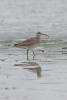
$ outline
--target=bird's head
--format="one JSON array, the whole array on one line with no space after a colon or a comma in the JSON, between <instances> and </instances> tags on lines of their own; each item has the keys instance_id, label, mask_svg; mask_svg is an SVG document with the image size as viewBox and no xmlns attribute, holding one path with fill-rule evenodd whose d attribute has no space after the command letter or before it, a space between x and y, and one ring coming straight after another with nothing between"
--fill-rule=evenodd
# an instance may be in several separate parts
<instances>
[{"instance_id":1,"label":"bird's head","mask_svg":"<svg viewBox=\"0 0 67 100\"><path fill-rule=\"evenodd\" d=\"M44 34L40 32L37 32L37 37L41 37L39 36L44 35L47 37L50 37L46 34Z\"/></svg>"}]
</instances>

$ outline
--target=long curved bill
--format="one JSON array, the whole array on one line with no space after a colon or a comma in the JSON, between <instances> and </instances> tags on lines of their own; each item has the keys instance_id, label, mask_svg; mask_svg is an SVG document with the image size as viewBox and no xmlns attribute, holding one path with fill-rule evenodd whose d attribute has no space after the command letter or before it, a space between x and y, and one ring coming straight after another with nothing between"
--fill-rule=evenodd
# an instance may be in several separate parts
<instances>
[{"instance_id":1,"label":"long curved bill","mask_svg":"<svg viewBox=\"0 0 67 100\"><path fill-rule=\"evenodd\" d=\"M43 34L41 35L45 35L48 39L49 37L49 35L41 33Z\"/></svg>"}]
</instances>

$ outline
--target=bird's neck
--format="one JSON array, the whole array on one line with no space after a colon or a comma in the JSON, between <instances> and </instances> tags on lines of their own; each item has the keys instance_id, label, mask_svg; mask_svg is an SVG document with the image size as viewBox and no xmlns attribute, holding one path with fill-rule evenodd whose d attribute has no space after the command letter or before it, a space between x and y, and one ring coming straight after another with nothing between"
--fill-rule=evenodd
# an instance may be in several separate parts
<instances>
[{"instance_id":1,"label":"bird's neck","mask_svg":"<svg viewBox=\"0 0 67 100\"><path fill-rule=\"evenodd\" d=\"M41 39L41 35L37 35L37 40L39 43Z\"/></svg>"}]
</instances>

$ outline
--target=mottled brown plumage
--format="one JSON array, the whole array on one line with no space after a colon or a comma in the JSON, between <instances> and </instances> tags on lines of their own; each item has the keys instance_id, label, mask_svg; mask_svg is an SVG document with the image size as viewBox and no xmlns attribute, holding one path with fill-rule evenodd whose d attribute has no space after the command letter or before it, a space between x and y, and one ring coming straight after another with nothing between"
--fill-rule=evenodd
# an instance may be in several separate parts
<instances>
[{"instance_id":1,"label":"mottled brown plumage","mask_svg":"<svg viewBox=\"0 0 67 100\"><path fill-rule=\"evenodd\" d=\"M29 48L29 49L33 47L36 47L37 44L39 44L39 41L37 40L37 38L34 37L33 38L31 38L14 45L15 47L19 47L19 48ZM36 44L36 45L35 45Z\"/></svg>"},{"instance_id":2,"label":"mottled brown plumage","mask_svg":"<svg viewBox=\"0 0 67 100\"><path fill-rule=\"evenodd\" d=\"M28 58L28 50L30 49L34 50L32 49L35 48L40 44L40 41L42 33L41 32L37 32L37 33L36 37L33 37L19 43L18 44L14 44L14 47L23 48L27 49L27 60ZM33 60L35 55L33 51L33 56L34 54L33 58ZM49 35L43 34L47 36Z\"/></svg>"}]
</instances>

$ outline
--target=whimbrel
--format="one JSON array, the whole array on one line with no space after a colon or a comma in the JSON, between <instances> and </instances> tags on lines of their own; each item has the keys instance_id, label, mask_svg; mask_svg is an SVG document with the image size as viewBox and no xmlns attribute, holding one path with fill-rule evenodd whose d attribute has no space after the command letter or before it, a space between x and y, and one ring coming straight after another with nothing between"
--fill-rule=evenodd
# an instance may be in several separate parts
<instances>
[{"instance_id":1,"label":"whimbrel","mask_svg":"<svg viewBox=\"0 0 67 100\"><path fill-rule=\"evenodd\" d=\"M14 47L22 48L27 49L27 61L28 59L28 51L31 49L33 52L33 60L35 55L35 54L33 50L35 48L40 44L41 36L42 35L46 35L48 38L48 35L46 34L42 34L41 32L37 32L36 35L36 37L33 37L21 42L17 44L14 44Z\"/></svg>"}]
</instances>

